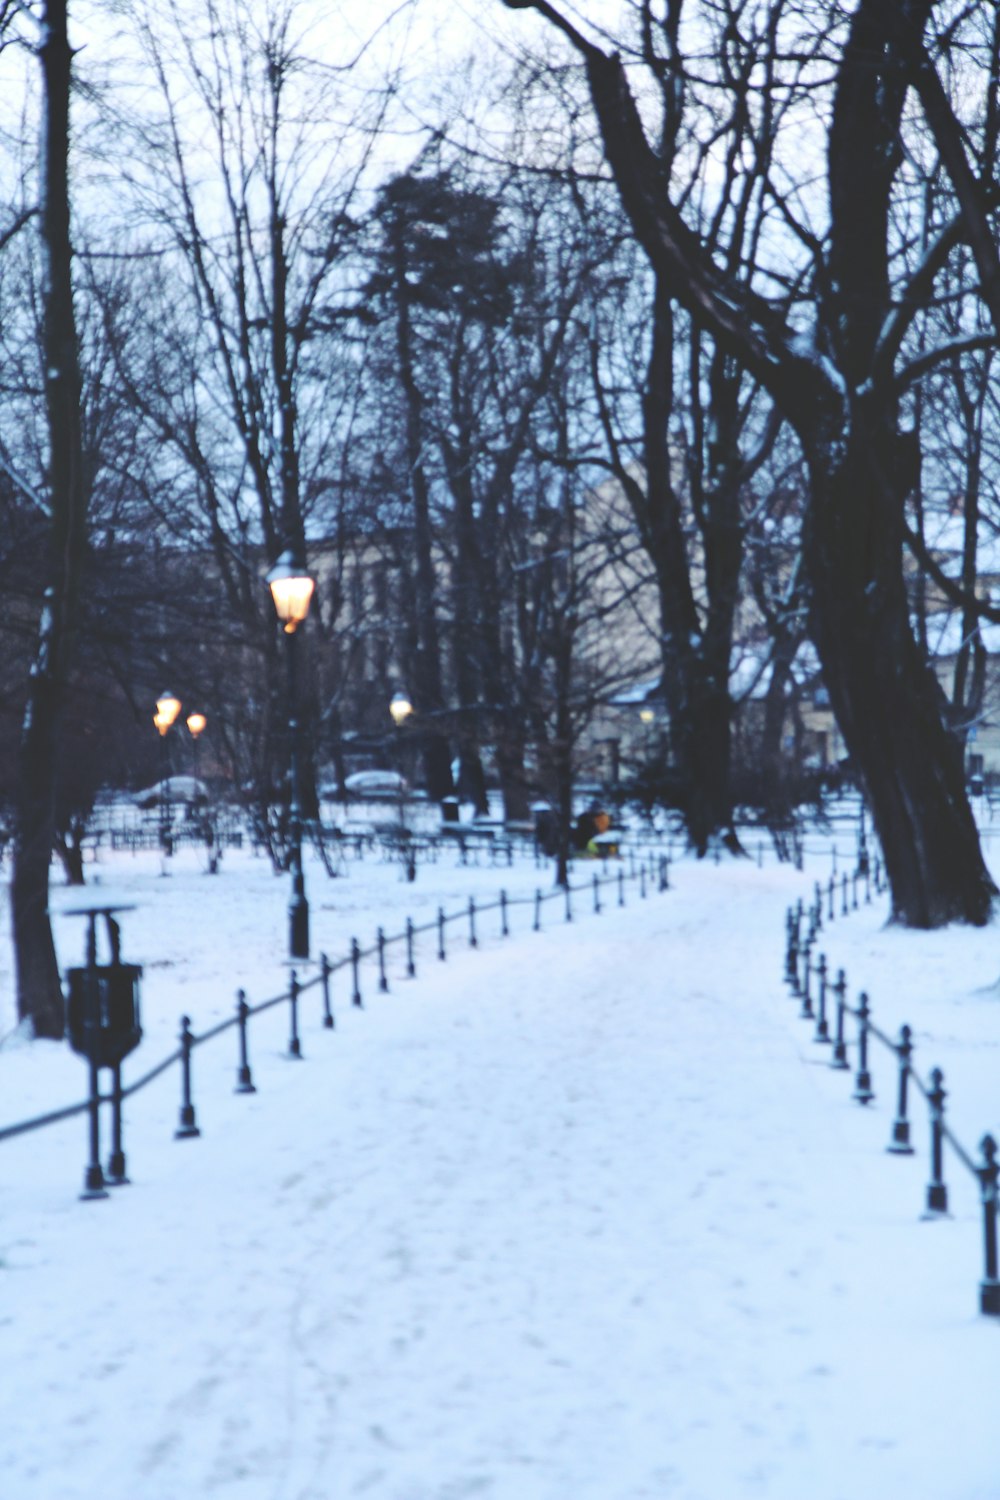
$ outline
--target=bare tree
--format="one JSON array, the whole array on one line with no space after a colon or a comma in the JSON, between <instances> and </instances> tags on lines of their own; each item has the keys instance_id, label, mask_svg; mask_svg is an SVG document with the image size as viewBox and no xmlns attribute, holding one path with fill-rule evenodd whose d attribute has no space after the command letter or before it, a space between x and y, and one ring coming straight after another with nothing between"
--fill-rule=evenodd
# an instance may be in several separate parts
<instances>
[{"instance_id":1,"label":"bare tree","mask_svg":"<svg viewBox=\"0 0 1000 1500\"><path fill-rule=\"evenodd\" d=\"M512 8L534 8L564 35L583 60L607 158L629 219L648 257L718 344L761 384L800 438L811 478L805 540L811 628L841 730L867 789L890 877L895 919L916 927L988 919L994 895L965 793L961 754L943 722L937 684L913 637L902 567L903 507L916 479L915 445L900 423L901 344L951 245L965 238L976 256L984 297L1000 286L983 213L983 184L962 150L923 36L937 7L927 1L896 7L862 0L849 17L822 6L800 10L777 3L756 11L768 62L767 90L790 86L812 67L814 88L823 88L821 62L831 73L829 125L823 136L830 221L819 235L805 222L806 184L792 191L774 163L764 184L788 233L772 242L786 265L789 245L797 241L810 257L811 300L792 309L774 295L759 263L750 276L720 262L692 205L675 202L622 61L589 40L546 0L506 0ZM915 266L893 252L892 213L911 87L918 92L929 129L951 150L947 166L960 212ZM637 7L646 67L681 71L681 0L668 2L662 19L647 0ZM727 55L724 35L698 59L703 69L715 60L722 89ZM723 29L751 23L739 6L720 6ZM792 43L782 56L781 22L790 24ZM775 264L767 270L782 283L788 279Z\"/></svg>"},{"instance_id":2,"label":"bare tree","mask_svg":"<svg viewBox=\"0 0 1000 1500\"><path fill-rule=\"evenodd\" d=\"M22 728L18 762L12 907L19 1016L31 1022L36 1036L58 1038L64 1033L64 1004L48 912L49 865L55 836L55 786L59 739L76 630L84 564L89 484L83 461L78 343L73 295L69 181L70 105L72 54L68 40L68 0L48 0L42 11L38 52L44 83L44 121L40 178L42 186L43 330L44 386L49 452L46 504L49 520L44 596Z\"/></svg>"}]
</instances>

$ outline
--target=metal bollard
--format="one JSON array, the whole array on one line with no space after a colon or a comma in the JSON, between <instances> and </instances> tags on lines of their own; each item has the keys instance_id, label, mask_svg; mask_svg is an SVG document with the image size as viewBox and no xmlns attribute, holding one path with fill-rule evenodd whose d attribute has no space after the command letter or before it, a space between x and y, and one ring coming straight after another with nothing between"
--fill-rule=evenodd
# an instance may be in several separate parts
<instances>
[{"instance_id":1,"label":"metal bollard","mask_svg":"<svg viewBox=\"0 0 1000 1500\"><path fill-rule=\"evenodd\" d=\"M537 932L541 930L541 913L542 897L540 889L536 888L534 910L533 931Z\"/></svg>"},{"instance_id":2,"label":"metal bollard","mask_svg":"<svg viewBox=\"0 0 1000 1500\"><path fill-rule=\"evenodd\" d=\"M618 902L618 906L621 908L625 906L625 892L624 873L623 869L620 865L617 872Z\"/></svg>"},{"instance_id":3,"label":"metal bollard","mask_svg":"<svg viewBox=\"0 0 1000 1500\"><path fill-rule=\"evenodd\" d=\"M359 981L360 953L360 947L357 939L352 937L351 947L352 980L353 984L352 1003L355 1007L361 1008L363 1004Z\"/></svg>"},{"instance_id":4,"label":"metal bollard","mask_svg":"<svg viewBox=\"0 0 1000 1500\"><path fill-rule=\"evenodd\" d=\"M289 994L290 1008L290 1029L289 1056L300 1059L302 1058L301 1046L298 1029L298 999L300 987L295 969L292 969Z\"/></svg>"},{"instance_id":5,"label":"metal bollard","mask_svg":"<svg viewBox=\"0 0 1000 1500\"><path fill-rule=\"evenodd\" d=\"M192 1102L191 1085L191 1068L190 1059L194 1044L194 1040L190 1027L190 1018L185 1015L181 1019L180 1046L181 1050L182 1100L178 1127L175 1132L175 1139L190 1138L200 1136L200 1131L196 1123L195 1110Z\"/></svg>"},{"instance_id":6,"label":"metal bollard","mask_svg":"<svg viewBox=\"0 0 1000 1500\"><path fill-rule=\"evenodd\" d=\"M320 954L321 970L321 983L323 999L323 1026L327 1029L333 1029L335 1025L334 1017L331 1006L330 993L330 987L331 965L325 952Z\"/></svg>"},{"instance_id":7,"label":"metal bollard","mask_svg":"<svg viewBox=\"0 0 1000 1500\"><path fill-rule=\"evenodd\" d=\"M414 928L412 918L408 916L406 927L407 959L407 976L413 979L416 975L414 948Z\"/></svg>"},{"instance_id":8,"label":"metal bollard","mask_svg":"<svg viewBox=\"0 0 1000 1500\"><path fill-rule=\"evenodd\" d=\"M567 879L564 893L565 895L565 920L568 924L573 921L572 906L572 889L570 879Z\"/></svg>"},{"instance_id":9,"label":"metal bollard","mask_svg":"<svg viewBox=\"0 0 1000 1500\"><path fill-rule=\"evenodd\" d=\"M812 1018L814 1014L811 997L811 956L814 939L810 933L807 938L802 951L802 983L800 992L802 1000L800 1016L805 1019Z\"/></svg>"},{"instance_id":10,"label":"metal bollard","mask_svg":"<svg viewBox=\"0 0 1000 1500\"><path fill-rule=\"evenodd\" d=\"M841 915L846 917L849 913L848 896L848 876L846 872L841 876L841 892L842 896L841 909Z\"/></svg>"},{"instance_id":11,"label":"metal bollard","mask_svg":"<svg viewBox=\"0 0 1000 1500\"><path fill-rule=\"evenodd\" d=\"M244 990L240 988L237 992L237 1017L239 1040L239 1062L235 1093L252 1093L256 1091L248 1061L247 1030L247 1021L250 1013Z\"/></svg>"},{"instance_id":12,"label":"metal bollard","mask_svg":"<svg viewBox=\"0 0 1000 1500\"><path fill-rule=\"evenodd\" d=\"M948 1199L947 1188L943 1177L944 1107L946 1092L943 1086L943 1071L936 1067L931 1074L932 1088L928 1095L931 1132L931 1179L927 1189L927 1201L925 1217L933 1217L948 1213Z\"/></svg>"},{"instance_id":13,"label":"metal bollard","mask_svg":"<svg viewBox=\"0 0 1000 1500\"><path fill-rule=\"evenodd\" d=\"M829 1029L826 1012L827 970L827 962L825 954L821 954L817 967L818 985L816 1016L817 1020L814 1042L821 1044L830 1044Z\"/></svg>"},{"instance_id":14,"label":"metal bollard","mask_svg":"<svg viewBox=\"0 0 1000 1500\"><path fill-rule=\"evenodd\" d=\"M644 862L640 864L640 898L646 899L646 867Z\"/></svg>"},{"instance_id":15,"label":"metal bollard","mask_svg":"<svg viewBox=\"0 0 1000 1500\"><path fill-rule=\"evenodd\" d=\"M859 1060L853 1097L858 1103L867 1104L875 1097L871 1085L871 1077L868 1066L868 1031L870 1010L867 993L863 992L860 997L858 1015L859 1031L858 1036Z\"/></svg>"},{"instance_id":16,"label":"metal bollard","mask_svg":"<svg viewBox=\"0 0 1000 1500\"><path fill-rule=\"evenodd\" d=\"M844 1031L846 1008L846 973L841 968L834 989L836 1000L836 1030L830 1067L840 1070L849 1070L849 1065Z\"/></svg>"},{"instance_id":17,"label":"metal bollard","mask_svg":"<svg viewBox=\"0 0 1000 1500\"><path fill-rule=\"evenodd\" d=\"M828 884L828 920L832 922L835 918L834 896L836 883L835 877L831 875Z\"/></svg>"},{"instance_id":18,"label":"metal bollard","mask_svg":"<svg viewBox=\"0 0 1000 1500\"><path fill-rule=\"evenodd\" d=\"M894 1154L913 1154L913 1148L910 1142L910 1123L907 1116L908 1094L908 1082L911 1069L910 1065L913 1049L911 1028L907 1025L902 1025L900 1035L900 1040L895 1049L899 1062L899 1071L897 1101L897 1115L892 1127L892 1136L887 1150Z\"/></svg>"},{"instance_id":19,"label":"metal bollard","mask_svg":"<svg viewBox=\"0 0 1000 1500\"><path fill-rule=\"evenodd\" d=\"M986 1135L981 1143L984 1163L976 1169L980 1182L984 1221L984 1278L980 1285L980 1309L983 1314L991 1316L1000 1316L1000 1279L998 1275L998 1239L997 1228L998 1182L1000 1171L996 1158L997 1144L992 1135Z\"/></svg>"},{"instance_id":20,"label":"metal bollard","mask_svg":"<svg viewBox=\"0 0 1000 1500\"><path fill-rule=\"evenodd\" d=\"M470 897L468 905L469 929L469 946L475 949L478 945L476 930L476 911L474 898Z\"/></svg>"},{"instance_id":21,"label":"metal bollard","mask_svg":"<svg viewBox=\"0 0 1000 1500\"><path fill-rule=\"evenodd\" d=\"M438 912L438 957L440 961L445 961L446 957L445 940L445 916L443 907L439 907Z\"/></svg>"},{"instance_id":22,"label":"metal bollard","mask_svg":"<svg viewBox=\"0 0 1000 1500\"><path fill-rule=\"evenodd\" d=\"M379 991L387 994L389 987L385 965L385 937L383 928L379 926L377 930L377 943L379 970Z\"/></svg>"},{"instance_id":23,"label":"metal bollard","mask_svg":"<svg viewBox=\"0 0 1000 1500\"><path fill-rule=\"evenodd\" d=\"M593 876L593 908L595 914L600 914L601 908L599 878L596 872Z\"/></svg>"}]
</instances>

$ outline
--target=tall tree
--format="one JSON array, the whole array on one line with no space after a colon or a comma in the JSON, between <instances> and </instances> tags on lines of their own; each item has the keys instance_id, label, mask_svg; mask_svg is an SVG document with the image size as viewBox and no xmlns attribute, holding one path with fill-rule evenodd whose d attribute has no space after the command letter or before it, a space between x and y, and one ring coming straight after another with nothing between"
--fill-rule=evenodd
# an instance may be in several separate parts
<instances>
[{"instance_id":1,"label":"tall tree","mask_svg":"<svg viewBox=\"0 0 1000 1500\"><path fill-rule=\"evenodd\" d=\"M68 38L68 0L46 0L41 17L41 38L38 49L44 83L44 120L41 168L41 235L43 270L43 345L45 406L48 434L48 494L49 528L44 595L19 747L12 904L19 1016L30 1021L37 1037L60 1038L64 1027L64 1003L48 911L49 866L55 837L55 788L59 743L83 578L89 486L82 453L80 384L77 330L73 294L69 170L72 52Z\"/></svg>"},{"instance_id":2,"label":"tall tree","mask_svg":"<svg viewBox=\"0 0 1000 1500\"><path fill-rule=\"evenodd\" d=\"M935 87L937 75L922 38L935 6L928 0L888 7L880 0L861 0L849 17L822 7L807 13L775 2L762 12L761 45L781 46L781 21L790 21L789 74L802 72L809 54L832 56L835 78L824 141L830 214L824 240L807 230L798 204L774 171L767 183L788 229L812 254L812 327L801 326L807 311L767 295L765 277L736 274L712 256L702 225L690 225L663 174L621 59L590 41L546 0L505 0L512 9L535 9L563 34L582 57L606 155L631 224L648 257L723 350L759 381L799 436L809 472L810 491L804 538L812 631L841 732L865 782L891 882L894 918L915 927L988 919L995 894L966 797L961 754L943 722L937 683L913 638L902 566L903 509L916 477L914 446L901 427L897 359L916 310L930 294L946 243L940 240L915 268L893 261L892 196L903 164L904 108L911 85L919 92L929 127L947 137L951 121ZM977 257L985 295L999 285L979 211L983 189L959 149L949 170L962 211L951 239L967 237ZM668 0L665 22L647 0L637 7L650 65L681 66L671 29L682 14L681 0ZM738 25L738 6L721 6L723 26Z\"/></svg>"}]
</instances>

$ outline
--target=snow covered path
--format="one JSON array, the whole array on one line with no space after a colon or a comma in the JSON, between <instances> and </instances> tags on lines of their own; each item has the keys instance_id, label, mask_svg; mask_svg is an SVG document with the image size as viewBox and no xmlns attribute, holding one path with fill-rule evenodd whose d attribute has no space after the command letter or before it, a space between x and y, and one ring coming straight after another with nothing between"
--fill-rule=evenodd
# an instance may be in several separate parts
<instances>
[{"instance_id":1,"label":"snow covered path","mask_svg":"<svg viewBox=\"0 0 1000 1500\"><path fill-rule=\"evenodd\" d=\"M171 1082L155 1129L141 1095L128 1120L132 1184L103 1205L61 1201L48 1176L5 1203L0 1318L7 1354L0 1407L0 1493L8 1500L177 1500L181 1495L239 1500L750 1500L996 1500L1000 1487L995 1385L1000 1329L974 1312L979 1249L974 1213L935 1225L917 1223L926 1162L886 1157L882 1123L849 1102L850 1088L802 1028L780 981L782 925L790 874L686 868L674 891L474 953L462 949L354 1013L340 1009L334 1034L306 1024L302 1064L282 1057L284 1019L254 1049L255 1097L234 1098L229 1054L196 1056L201 1141L170 1141ZM69 1160L81 1157L79 1121L65 1128Z\"/></svg>"}]
</instances>

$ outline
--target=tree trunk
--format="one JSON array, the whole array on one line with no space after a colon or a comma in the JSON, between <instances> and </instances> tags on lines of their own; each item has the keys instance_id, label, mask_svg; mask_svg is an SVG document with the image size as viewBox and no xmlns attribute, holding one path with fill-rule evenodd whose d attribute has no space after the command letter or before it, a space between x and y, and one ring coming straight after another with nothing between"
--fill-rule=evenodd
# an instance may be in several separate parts
<instances>
[{"instance_id":1,"label":"tree trunk","mask_svg":"<svg viewBox=\"0 0 1000 1500\"><path fill-rule=\"evenodd\" d=\"M959 920L982 925L989 919L996 890L985 865L965 789L960 745L943 724L941 688L914 641L901 565L898 518L901 511L900 442L893 430L866 422L860 412L850 439L825 445L825 459L811 461L812 492L805 541L811 588L811 626L837 722L851 757L862 778L883 852L892 893L892 919L911 927L928 928Z\"/></svg>"},{"instance_id":2,"label":"tree trunk","mask_svg":"<svg viewBox=\"0 0 1000 1500\"><path fill-rule=\"evenodd\" d=\"M430 489L424 463L424 404L414 368L410 315L411 292L407 279L407 261L402 226L394 225L393 265L397 303L396 329L399 376L404 398L409 485L413 509L415 626L419 643L415 664L417 708L427 726L421 739L429 800L440 803L454 792L449 744L439 722L444 710L444 693L437 611L437 589L430 505ZM432 715L438 715L438 724L433 726Z\"/></svg>"},{"instance_id":3,"label":"tree trunk","mask_svg":"<svg viewBox=\"0 0 1000 1500\"><path fill-rule=\"evenodd\" d=\"M45 393L49 440L50 549L46 588L19 749L12 908L19 1017L30 1018L36 1036L60 1039L64 1029L64 1003L48 911L49 868L55 833L54 792L57 770L57 749L76 619L84 553L87 492L81 454L80 387L72 290L68 172L71 53L67 37L67 0L48 0L43 20L40 56L45 88L45 121L42 148L42 220Z\"/></svg>"},{"instance_id":4,"label":"tree trunk","mask_svg":"<svg viewBox=\"0 0 1000 1500\"><path fill-rule=\"evenodd\" d=\"M728 684L719 691L703 680L694 685L693 697L673 739L683 788L685 826L691 845L700 859L706 855L711 838L717 834L732 852L739 852L739 844L733 828L730 783L731 709Z\"/></svg>"}]
</instances>

